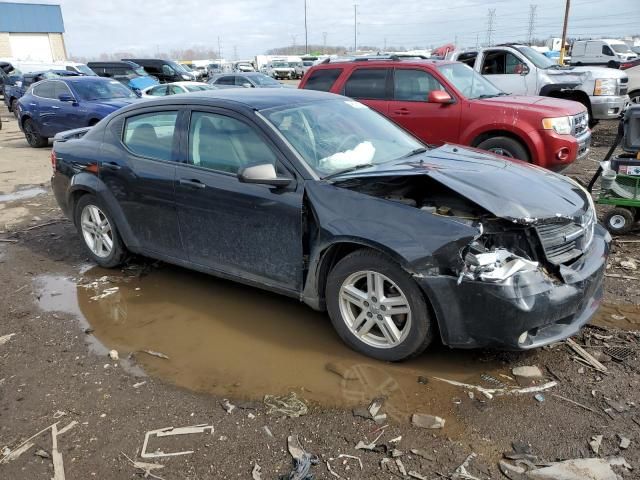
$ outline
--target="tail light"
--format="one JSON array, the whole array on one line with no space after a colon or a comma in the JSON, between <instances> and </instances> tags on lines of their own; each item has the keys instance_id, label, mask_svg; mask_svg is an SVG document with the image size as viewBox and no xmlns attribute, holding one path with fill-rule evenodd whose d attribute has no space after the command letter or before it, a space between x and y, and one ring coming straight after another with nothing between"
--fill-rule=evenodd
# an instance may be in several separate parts
<instances>
[{"instance_id":1,"label":"tail light","mask_svg":"<svg viewBox=\"0 0 640 480\"><path fill-rule=\"evenodd\" d=\"M50 156L52 168L55 173L56 170L57 160L55 151L56 150L52 149Z\"/></svg>"}]
</instances>

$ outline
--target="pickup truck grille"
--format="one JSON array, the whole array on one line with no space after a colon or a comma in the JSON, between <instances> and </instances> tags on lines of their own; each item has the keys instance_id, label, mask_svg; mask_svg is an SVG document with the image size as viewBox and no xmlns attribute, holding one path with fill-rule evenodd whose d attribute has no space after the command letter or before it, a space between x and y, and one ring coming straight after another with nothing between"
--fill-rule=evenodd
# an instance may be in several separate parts
<instances>
[{"instance_id":1,"label":"pickup truck grille","mask_svg":"<svg viewBox=\"0 0 640 480\"><path fill-rule=\"evenodd\" d=\"M573 222L563 223L555 223L536 226L536 230L541 242L546 257L549 262L555 265L564 264L581 256L588 248L593 238L595 223L594 212L590 211L582 217L579 224Z\"/></svg>"},{"instance_id":2,"label":"pickup truck grille","mask_svg":"<svg viewBox=\"0 0 640 480\"><path fill-rule=\"evenodd\" d=\"M619 87L619 95L626 95L628 91L628 78L622 78L618 81L620 82Z\"/></svg>"},{"instance_id":3,"label":"pickup truck grille","mask_svg":"<svg viewBox=\"0 0 640 480\"><path fill-rule=\"evenodd\" d=\"M588 128L588 112L582 112L572 117L572 135L579 136L583 134Z\"/></svg>"}]
</instances>

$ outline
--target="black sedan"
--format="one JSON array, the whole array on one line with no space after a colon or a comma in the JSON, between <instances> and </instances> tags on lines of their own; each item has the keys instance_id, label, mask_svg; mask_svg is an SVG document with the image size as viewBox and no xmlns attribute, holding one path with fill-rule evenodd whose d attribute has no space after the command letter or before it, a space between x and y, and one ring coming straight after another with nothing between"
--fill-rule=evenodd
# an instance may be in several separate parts
<instances>
[{"instance_id":1,"label":"black sedan","mask_svg":"<svg viewBox=\"0 0 640 480\"><path fill-rule=\"evenodd\" d=\"M468 148L448 145L431 150L382 116L358 102L333 94L300 90L237 89L179 95L139 103L117 111L94 126L57 135L53 151L53 190L63 211L74 221L93 261L105 267L117 267L133 252L298 298L315 309L327 309L336 331L352 348L378 359L396 361L421 353L438 334L449 347L496 346L511 349L531 349L572 335L592 317L601 299L604 270L611 237L597 224L592 199L580 185L558 174Z\"/></svg>"}]
</instances>

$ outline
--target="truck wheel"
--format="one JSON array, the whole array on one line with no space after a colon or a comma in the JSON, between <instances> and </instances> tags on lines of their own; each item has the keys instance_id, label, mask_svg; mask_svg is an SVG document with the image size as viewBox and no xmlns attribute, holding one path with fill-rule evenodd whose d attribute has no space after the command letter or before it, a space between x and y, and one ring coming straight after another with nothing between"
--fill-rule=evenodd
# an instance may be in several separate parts
<instances>
[{"instance_id":1,"label":"truck wheel","mask_svg":"<svg viewBox=\"0 0 640 480\"><path fill-rule=\"evenodd\" d=\"M368 356L385 361L399 361L421 354L434 337L434 321L431 317L425 298L414 279L396 264L380 253L366 249L351 253L338 262L328 275L326 287L326 298L328 310L333 325L341 339L354 349Z\"/></svg>"},{"instance_id":2,"label":"truck wheel","mask_svg":"<svg viewBox=\"0 0 640 480\"><path fill-rule=\"evenodd\" d=\"M609 232L615 235L622 235L628 233L633 228L635 221L633 213L626 208L616 207L607 212L604 218L604 226Z\"/></svg>"},{"instance_id":3,"label":"truck wheel","mask_svg":"<svg viewBox=\"0 0 640 480\"><path fill-rule=\"evenodd\" d=\"M524 161L531 161L528 153L522 144L516 140L508 137L496 136L483 141L476 147L480 149L486 150L499 155Z\"/></svg>"},{"instance_id":4,"label":"truck wheel","mask_svg":"<svg viewBox=\"0 0 640 480\"><path fill-rule=\"evenodd\" d=\"M610 68L619 68L619 65L621 65L617 62L612 60L607 63L607 67Z\"/></svg>"}]
</instances>

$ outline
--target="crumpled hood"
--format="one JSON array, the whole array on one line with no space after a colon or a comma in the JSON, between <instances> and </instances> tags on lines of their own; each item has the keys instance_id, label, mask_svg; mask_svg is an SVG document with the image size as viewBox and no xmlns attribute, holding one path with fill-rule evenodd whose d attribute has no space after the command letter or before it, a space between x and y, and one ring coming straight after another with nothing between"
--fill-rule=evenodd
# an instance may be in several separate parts
<instances>
[{"instance_id":1,"label":"crumpled hood","mask_svg":"<svg viewBox=\"0 0 640 480\"><path fill-rule=\"evenodd\" d=\"M335 177L334 182L339 186L340 180L359 177L384 176L426 175L482 207L497 217L523 224L532 224L558 218L569 218L576 219L584 214L589 205L586 191L564 176L524 162L503 159L495 155L471 148L452 145L445 145L406 160L401 160L380 165Z\"/></svg>"}]
</instances>

